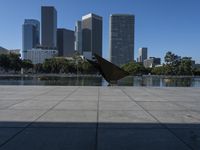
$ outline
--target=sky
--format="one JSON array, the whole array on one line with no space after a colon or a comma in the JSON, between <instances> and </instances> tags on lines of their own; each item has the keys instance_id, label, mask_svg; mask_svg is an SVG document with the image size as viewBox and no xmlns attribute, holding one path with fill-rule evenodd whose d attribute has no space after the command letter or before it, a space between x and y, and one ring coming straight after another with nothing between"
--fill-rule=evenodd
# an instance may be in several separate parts
<instances>
[{"instance_id":1,"label":"sky","mask_svg":"<svg viewBox=\"0 0 200 150\"><path fill-rule=\"evenodd\" d=\"M53 6L56 8L58 15L58 28L65 28L74 30L75 22L81 19L82 16L91 12L103 17L103 55L107 60L109 57L109 44L108 40L109 30L109 18L110 14L126 13L135 15L135 48L134 52L135 56L134 59L138 58L138 49L141 47L148 47L148 56L161 57L162 61L167 51L171 51L176 54L182 56L190 56L200 64L200 0L0 0L0 46L10 49L14 49L18 48L21 49L22 45L22 25L25 19L36 19L40 20L41 16L41 6Z\"/></svg>"}]
</instances>

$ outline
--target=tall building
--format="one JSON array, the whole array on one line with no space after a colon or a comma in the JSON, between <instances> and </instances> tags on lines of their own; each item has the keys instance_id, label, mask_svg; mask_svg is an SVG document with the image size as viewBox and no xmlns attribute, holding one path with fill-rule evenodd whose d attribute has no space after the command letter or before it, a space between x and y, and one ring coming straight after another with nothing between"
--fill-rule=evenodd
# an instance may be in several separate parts
<instances>
[{"instance_id":1,"label":"tall building","mask_svg":"<svg viewBox=\"0 0 200 150\"><path fill-rule=\"evenodd\" d=\"M33 48L34 48L40 44L40 24L38 20L32 19L25 19L24 23L22 27L22 50L21 55L22 53L22 59L26 59L26 54L27 50L29 50Z\"/></svg>"},{"instance_id":2,"label":"tall building","mask_svg":"<svg viewBox=\"0 0 200 150\"><path fill-rule=\"evenodd\" d=\"M74 53L74 44L75 38L74 31L66 29L57 29L57 43L58 55L60 56L71 57Z\"/></svg>"},{"instance_id":3,"label":"tall building","mask_svg":"<svg viewBox=\"0 0 200 150\"><path fill-rule=\"evenodd\" d=\"M91 13L82 17L82 46L83 54L86 58L91 59L92 59L93 54L95 53L101 56L102 56L102 24L103 20L102 17Z\"/></svg>"},{"instance_id":4,"label":"tall building","mask_svg":"<svg viewBox=\"0 0 200 150\"><path fill-rule=\"evenodd\" d=\"M135 19L134 15L124 14L114 14L110 15L109 34L110 55L110 61L116 65L120 66L134 60L134 29Z\"/></svg>"},{"instance_id":5,"label":"tall building","mask_svg":"<svg viewBox=\"0 0 200 150\"><path fill-rule=\"evenodd\" d=\"M57 36L57 12L55 8L50 6L42 6L41 9L41 19L42 35L41 33L42 38L41 43L43 47L50 48L54 48L58 47L56 46L57 38L56 40Z\"/></svg>"},{"instance_id":6,"label":"tall building","mask_svg":"<svg viewBox=\"0 0 200 150\"><path fill-rule=\"evenodd\" d=\"M146 58L147 60L148 54L148 48L142 47L144 48L139 48L139 53L138 62L139 62L143 63Z\"/></svg>"},{"instance_id":7,"label":"tall building","mask_svg":"<svg viewBox=\"0 0 200 150\"><path fill-rule=\"evenodd\" d=\"M75 49L74 47L75 51L80 52L78 53L82 55L82 22L81 21L77 21L75 27Z\"/></svg>"}]
</instances>

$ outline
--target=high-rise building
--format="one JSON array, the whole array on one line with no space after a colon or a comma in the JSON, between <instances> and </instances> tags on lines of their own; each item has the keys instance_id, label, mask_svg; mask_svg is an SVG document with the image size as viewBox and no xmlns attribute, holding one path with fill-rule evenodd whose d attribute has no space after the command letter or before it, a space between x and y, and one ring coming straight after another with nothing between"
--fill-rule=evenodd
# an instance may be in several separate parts
<instances>
[{"instance_id":1,"label":"high-rise building","mask_svg":"<svg viewBox=\"0 0 200 150\"><path fill-rule=\"evenodd\" d=\"M120 66L134 60L134 29L135 19L134 15L126 14L114 14L110 15L109 34L110 55L110 61L116 65Z\"/></svg>"},{"instance_id":2,"label":"high-rise building","mask_svg":"<svg viewBox=\"0 0 200 150\"><path fill-rule=\"evenodd\" d=\"M22 27L22 50L21 55L22 53L22 59L26 59L26 54L27 50L29 50L33 48L34 48L40 44L40 24L38 20L32 19L25 19L24 23Z\"/></svg>"},{"instance_id":3,"label":"high-rise building","mask_svg":"<svg viewBox=\"0 0 200 150\"><path fill-rule=\"evenodd\" d=\"M41 9L41 21L42 35L41 33L42 38L41 43L43 47L49 48L53 49L51 48L55 48L57 47L56 43L57 41L56 37L57 39L57 12L55 8L50 6L42 6Z\"/></svg>"},{"instance_id":4,"label":"high-rise building","mask_svg":"<svg viewBox=\"0 0 200 150\"><path fill-rule=\"evenodd\" d=\"M139 48L139 53L138 62L139 62L143 63L146 58L147 60L148 55L147 57L148 53L148 48L142 47L144 48Z\"/></svg>"},{"instance_id":5,"label":"high-rise building","mask_svg":"<svg viewBox=\"0 0 200 150\"><path fill-rule=\"evenodd\" d=\"M74 53L74 44L75 38L74 31L66 29L57 29L57 43L58 55L60 56L71 57Z\"/></svg>"},{"instance_id":6,"label":"high-rise building","mask_svg":"<svg viewBox=\"0 0 200 150\"><path fill-rule=\"evenodd\" d=\"M75 51L76 51L80 54L82 54L82 22L81 21L77 21L75 27L75 49L74 47Z\"/></svg>"},{"instance_id":7,"label":"high-rise building","mask_svg":"<svg viewBox=\"0 0 200 150\"><path fill-rule=\"evenodd\" d=\"M97 55L102 56L102 24L103 20L102 17L91 13L82 17L82 48L83 54L86 58L91 59L94 53L99 54Z\"/></svg>"}]
</instances>

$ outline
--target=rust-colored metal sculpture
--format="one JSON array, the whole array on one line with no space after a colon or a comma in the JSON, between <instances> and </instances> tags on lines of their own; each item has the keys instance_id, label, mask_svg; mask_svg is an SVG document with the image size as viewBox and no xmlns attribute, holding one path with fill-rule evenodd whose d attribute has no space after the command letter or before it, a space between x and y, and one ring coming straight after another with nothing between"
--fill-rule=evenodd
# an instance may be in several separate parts
<instances>
[{"instance_id":1,"label":"rust-colored metal sculpture","mask_svg":"<svg viewBox=\"0 0 200 150\"><path fill-rule=\"evenodd\" d=\"M96 54L94 54L95 58L96 58L97 62L89 60L87 61L90 63L97 69L99 70L99 71L105 79L109 84L116 84L118 80L119 80L130 74L119 67L108 61Z\"/></svg>"}]
</instances>

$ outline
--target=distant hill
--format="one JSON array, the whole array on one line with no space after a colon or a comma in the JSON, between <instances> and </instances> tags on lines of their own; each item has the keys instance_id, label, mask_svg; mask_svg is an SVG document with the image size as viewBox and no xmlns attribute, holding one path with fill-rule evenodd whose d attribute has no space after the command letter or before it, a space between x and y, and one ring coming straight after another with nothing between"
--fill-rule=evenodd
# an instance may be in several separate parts
<instances>
[{"instance_id":1,"label":"distant hill","mask_svg":"<svg viewBox=\"0 0 200 150\"><path fill-rule=\"evenodd\" d=\"M7 49L0 46L0 54L8 54L9 52Z\"/></svg>"}]
</instances>

